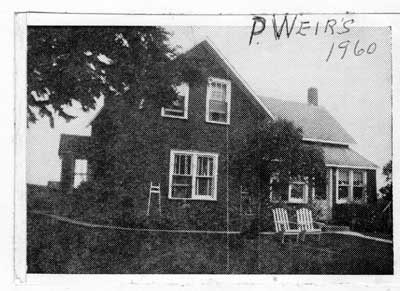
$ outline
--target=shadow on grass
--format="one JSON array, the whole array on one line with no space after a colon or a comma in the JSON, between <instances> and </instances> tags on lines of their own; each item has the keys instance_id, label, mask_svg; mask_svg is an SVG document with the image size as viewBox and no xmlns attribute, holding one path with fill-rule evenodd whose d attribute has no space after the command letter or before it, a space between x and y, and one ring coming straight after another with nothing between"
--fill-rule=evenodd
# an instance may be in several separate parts
<instances>
[{"instance_id":1,"label":"shadow on grass","mask_svg":"<svg viewBox=\"0 0 400 291\"><path fill-rule=\"evenodd\" d=\"M224 273L247 274L393 274L393 254L392 245L340 235L324 234L320 242L308 236L306 242L298 244L289 240L283 246L275 236L261 236L253 240L247 240L237 235L230 235L228 240L226 235L214 234L139 233L127 231L96 229L73 225L38 215L28 214L28 273L67 273L90 274L100 273L115 274L149 273L188 274L219 274Z\"/></svg>"}]
</instances>

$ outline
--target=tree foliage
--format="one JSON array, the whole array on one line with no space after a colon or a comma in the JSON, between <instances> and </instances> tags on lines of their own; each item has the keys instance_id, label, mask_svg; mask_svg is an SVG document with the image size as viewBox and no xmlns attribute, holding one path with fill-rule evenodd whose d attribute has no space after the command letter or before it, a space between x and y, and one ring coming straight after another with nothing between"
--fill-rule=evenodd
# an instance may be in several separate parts
<instances>
[{"instance_id":1,"label":"tree foliage","mask_svg":"<svg viewBox=\"0 0 400 291\"><path fill-rule=\"evenodd\" d=\"M185 76L193 75L188 62L177 62L177 49L172 47L168 42L170 35L164 28L144 26L136 27L62 26L58 27L42 26L33 26L28 28L28 81L27 100L28 122L35 122L39 116L48 116L53 126L55 116L63 117L68 121L75 117L67 113L67 108L77 101L84 112L95 108L97 99L101 96L108 98L123 98L128 101L149 100L161 103L167 102L176 96L171 86L185 80Z\"/></svg>"},{"instance_id":2,"label":"tree foliage","mask_svg":"<svg viewBox=\"0 0 400 291\"><path fill-rule=\"evenodd\" d=\"M261 193L268 193L267 188L272 175L278 175L280 181L284 181L288 182L292 177L308 177L311 183L325 183L325 164L322 149L318 146L304 143L302 139L302 129L294 126L294 123L284 120L278 120L265 122L251 135L247 139L243 147L235 154L234 163L236 173L241 180L250 181L256 178L260 186Z\"/></svg>"},{"instance_id":3,"label":"tree foliage","mask_svg":"<svg viewBox=\"0 0 400 291\"><path fill-rule=\"evenodd\" d=\"M392 161L390 161L383 167L382 174L386 176L386 179L385 179L387 183L384 187L380 188L380 191L383 195L384 199L391 201L392 199Z\"/></svg>"}]
</instances>

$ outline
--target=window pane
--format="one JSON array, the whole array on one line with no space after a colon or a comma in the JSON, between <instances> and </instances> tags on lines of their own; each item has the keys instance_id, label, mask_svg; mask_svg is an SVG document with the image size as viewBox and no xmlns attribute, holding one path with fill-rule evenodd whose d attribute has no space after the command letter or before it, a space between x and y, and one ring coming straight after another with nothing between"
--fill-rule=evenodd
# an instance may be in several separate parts
<instances>
[{"instance_id":1,"label":"window pane","mask_svg":"<svg viewBox=\"0 0 400 291\"><path fill-rule=\"evenodd\" d=\"M362 187L353 187L353 199L356 200L362 200L363 198L363 192L364 188Z\"/></svg>"},{"instance_id":2,"label":"window pane","mask_svg":"<svg viewBox=\"0 0 400 291\"><path fill-rule=\"evenodd\" d=\"M82 183L87 181L87 175L85 174L75 174L74 179L74 188L77 188L81 183L82 185Z\"/></svg>"},{"instance_id":3,"label":"window pane","mask_svg":"<svg viewBox=\"0 0 400 291\"><path fill-rule=\"evenodd\" d=\"M191 175L191 156L187 155L175 155L174 162L174 174L183 175Z\"/></svg>"},{"instance_id":4,"label":"window pane","mask_svg":"<svg viewBox=\"0 0 400 291\"><path fill-rule=\"evenodd\" d=\"M209 157L198 157L197 166L197 176L204 176L208 177L213 176L213 158Z\"/></svg>"},{"instance_id":5,"label":"window pane","mask_svg":"<svg viewBox=\"0 0 400 291\"><path fill-rule=\"evenodd\" d=\"M338 193L338 198L341 199L347 199L349 195L349 187L347 186L339 186Z\"/></svg>"},{"instance_id":6,"label":"window pane","mask_svg":"<svg viewBox=\"0 0 400 291\"><path fill-rule=\"evenodd\" d=\"M212 121L223 122L227 122L227 114L223 113L211 112L210 113L209 119Z\"/></svg>"},{"instance_id":7,"label":"window pane","mask_svg":"<svg viewBox=\"0 0 400 291\"><path fill-rule=\"evenodd\" d=\"M210 100L209 107L210 112L213 112L222 114L226 114L227 112L227 102L223 101Z\"/></svg>"},{"instance_id":8,"label":"window pane","mask_svg":"<svg viewBox=\"0 0 400 291\"><path fill-rule=\"evenodd\" d=\"M74 172L77 173L86 174L87 172L87 160L81 159L76 159L75 162L75 168Z\"/></svg>"},{"instance_id":9,"label":"window pane","mask_svg":"<svg viewBox=\"0 0 400 291\"><path fill-rule=\"evenodd\" d=\"M212 82L211 85L211 94L210 99L221 101L225 101L226 99L226 84L224 84L216 82Z\"/></svg>"},{"instance_id":10,"label":"window pane","mask_svg":"<svg viewBox=\"0 0 400 291\"><path fill-rule=\"evenodd\" d=\"M173 177L172 186L172 197L177 198L191 198L192 194L192 179L191 177L183 176L175 176Z\"/></svg>"},{"instance_id":11,"label":"window pane","mask_svg":"<svg viewBox=\"0 0 400 291\"><path fill-rule=\"evenodd\" d=\"M304 189L305 185L303 184L299 184L295 183L297 184L291 184L291 192L290 194L291 198L296 199L303 200L304 198Z\"/></svg>"},{"instance_id":12,"label":"window pane","mask_svg":"<svg viewBox=\"0 0 400 291\"><path fill-rule=\"evenodd\" d=\"M75 160L74 177L74 188L76 188L82 183L87 181L87 160L81 159L77 159Z\"/></svg>"},{"instance_id":13,"label":"window pane","mask_svg":"<svg viewBox=\"0 0 400 291\"><path fill-rule=\"evenodd\" d=\"M198 177L197 179L196 177L196 195L207 196L212 196L213 190L212 184L213 179L211 178Z\"/></svg>"},{"instance_id":14,"label":"window pane","mask_svg":"<svg viewBox=\"0 0 400 291\"><path fill-rule=\"evenodd\" d=\"M360 186L364 184L363 181L363 173L358 171L354 171L353 174L353 185L356 186Z\"/></svg>"},{"instance_id":15,"label":"window pane","mask_svg":"<svg viewBox=\"0 0 400 291\"><path fill-rule=\"evenodd\" d=\"M184 116L185 104L185 96L179 95L178 95L176 99L168 106L165 106L164 109L165 114L177 116Z\"/></svg>"},{"instance_id":16,"label":"window pane","mask_svg":"<svg viewBox=\"0 0 400 291\"><path fill-rule=\"evenodd\" d=\"M347 170L339 170L339 178L338 176L339 185L344 184L348 185L349 183L349 171Z\"/></svg>"}]
</instances>

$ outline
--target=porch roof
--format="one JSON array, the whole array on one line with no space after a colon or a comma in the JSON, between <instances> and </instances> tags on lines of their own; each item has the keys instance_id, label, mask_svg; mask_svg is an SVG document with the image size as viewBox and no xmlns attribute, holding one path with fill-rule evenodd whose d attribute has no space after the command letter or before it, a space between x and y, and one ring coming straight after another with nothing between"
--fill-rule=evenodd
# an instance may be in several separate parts
<instances>
[{"instance_id":1,"label":"porch roof","mask_svg":"<svg viewBox=\"0 0 400 291\"><path fill-rule=\"evenodd\" d=\"M259 96L264 103L271 111L276 118L286 119L293 122L297 126L303 128L303 135L304 139L317 140L323 142L327 142L335 144L354 144L356 142L334 117L322 106L313 106L306 103L282 100L274 98Z\"/></svg>"},{"instance_id":2,"label":"porch roof","mask_svg":"<svg viewBox=\"0 0 400 291\"><path fill-rule=\"evenodd\" d=\"M332 166L356 168L372 169L376 169L377 165L367 159L357 152L348 147L331 146L325 145L322 148L324 152L325 162L327 166Z\"/></svg>"}]
</instances>

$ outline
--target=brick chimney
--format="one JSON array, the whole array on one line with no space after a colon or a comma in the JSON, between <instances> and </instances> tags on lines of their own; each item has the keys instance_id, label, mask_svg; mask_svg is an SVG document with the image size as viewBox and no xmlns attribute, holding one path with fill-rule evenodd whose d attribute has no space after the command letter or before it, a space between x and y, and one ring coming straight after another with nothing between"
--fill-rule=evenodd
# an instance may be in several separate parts
<instances>
[{"instance_id":1,"label":"brick chimney","mask_svg":"<svg viewBox=\"0 0 400 291\"><path fill-rule=\"evenodd\" d=\"M314 106L318 106L318 89L314 87L310 87L308 90L308 104Z\"/></svg>"}]
</instances>

